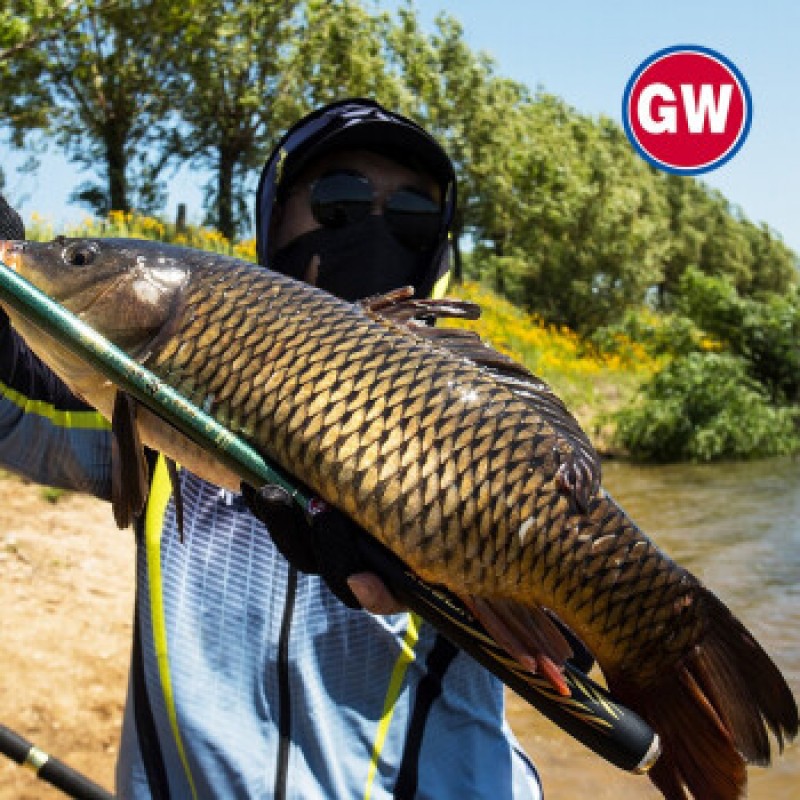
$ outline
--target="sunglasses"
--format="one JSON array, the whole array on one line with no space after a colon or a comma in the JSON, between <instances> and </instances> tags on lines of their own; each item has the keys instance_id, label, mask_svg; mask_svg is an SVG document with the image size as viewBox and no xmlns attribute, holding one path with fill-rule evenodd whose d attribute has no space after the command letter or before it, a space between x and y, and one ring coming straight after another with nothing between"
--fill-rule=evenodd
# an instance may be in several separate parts
<instances>
[{"instance_id":1,"label":"sunglasses","mask_svg":"<svg viewBox=\"0 0 800 800\"><path fill-rule=\"evenodd\" d=\"M311 184L310 207L315 220L324 227L341 228L366 218L374 206L377 193L371 181L358 171L338 170L323 175ZM438 203L425 191L408 187L397 189L385 199L382 209L384 220L395 239L409 250L420 252L432 249L438 241L444 215Z\"/></svg>"}]
</instances>

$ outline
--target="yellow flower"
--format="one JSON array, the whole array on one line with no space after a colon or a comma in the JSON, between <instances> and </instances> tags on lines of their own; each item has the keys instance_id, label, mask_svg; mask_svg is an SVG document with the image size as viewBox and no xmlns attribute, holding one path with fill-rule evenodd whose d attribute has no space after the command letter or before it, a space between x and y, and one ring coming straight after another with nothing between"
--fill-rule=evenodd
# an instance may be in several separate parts
<instances>
[{"instance_id":1,"label":"yellow flower","mask_svg":"<svg viewBox=\"0 0 800 800\"><path fill-rule=\"evenodd\" d=\"M233 248L233 252L236 257L253 262L257 262L256 242L257 241L253 238L236 243Z\"/></svg>"},{"instance_id":2,"label":"yellow flower","mask_svg":"<svg viewBox=\"0 0 800 800\"><path fill-rule=\"evenodd\" d=\"M698 344L701 350L708 352L718 352L722 350L723 346L721 342L707 336L702 336L699 341Z\"/></svg>"}]
</instances>

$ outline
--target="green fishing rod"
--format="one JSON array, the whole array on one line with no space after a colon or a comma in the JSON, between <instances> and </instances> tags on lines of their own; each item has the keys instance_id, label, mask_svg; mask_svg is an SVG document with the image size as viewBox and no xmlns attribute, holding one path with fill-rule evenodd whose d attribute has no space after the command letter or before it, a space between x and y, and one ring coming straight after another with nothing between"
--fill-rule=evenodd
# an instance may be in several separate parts
<instances>
[{"instance_id":1,"label":"green fishing rod","mask_svg":"<svg viewBox=\"0 0 800 800\"><path fill-rule=\"evenodd\" d=\"M453 593L421 580L377 540L365 533L357 546L397 598L438 629L545 716L590 749L621 769L645 773L660 754L659 738L638 715L615 701L605 689L568 662L563 675L571 694L563 697L543 678L525 671L512 660ZM124 352L0 261L0 301L11 307L141 403L214 456L246 482L257 487L267 483L278 484L307 512L313 499L297 480L264 459L262 455Z\"/></svg>"}]
</instances>

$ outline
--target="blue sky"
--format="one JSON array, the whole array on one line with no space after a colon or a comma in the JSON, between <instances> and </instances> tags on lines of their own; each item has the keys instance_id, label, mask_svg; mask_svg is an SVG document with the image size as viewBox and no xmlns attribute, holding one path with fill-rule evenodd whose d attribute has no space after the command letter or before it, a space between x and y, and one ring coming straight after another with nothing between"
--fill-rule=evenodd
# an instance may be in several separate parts
<instances>
[{"instance_id":1,"label":"blue sky","mask_svg":"<svg viewBox=\"0 0 800 800\"><path fill-rule=\"evenodd\" d=\"M754 222L765 222L780 233L788 245L800 254L800 160L796 154L800 136L800 75L795 58L800 41L800 4L793 0L763 0L757 5L751 0L673 0L668 4L610 0L604 3L593 0L462 0L455 2L416 0L415 5L424 24L429 27L438 12L445 11L461 20L467 40L473 49L486 51L496 60L498 73L558 95L583 114L606 115L620 122L621 97L628 79L640 62L657 50L676 44L699 44L720 51L739 67L750 87L755 112L748 140L732 160L701 179L720 190ZM21 200L24 215L36 211L57 223L82 218L84 212L65 203L71 188L82 179L57 152L44 158L37 176L22 176L14 171L21 158L0 144L0 162L6 172L9 196ZM175 178L167 213L173 216L178 199L188 203L190 218L200 221L199 178L184 171ZM374 6L394 10L401 0L366 0Z\"/></svg>"}]
</instances>

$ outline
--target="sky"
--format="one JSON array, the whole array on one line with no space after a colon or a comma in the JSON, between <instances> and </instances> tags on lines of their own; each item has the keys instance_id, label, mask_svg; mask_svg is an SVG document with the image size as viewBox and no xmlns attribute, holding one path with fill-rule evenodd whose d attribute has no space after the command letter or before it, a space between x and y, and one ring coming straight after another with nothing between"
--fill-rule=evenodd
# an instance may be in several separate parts
<instances>
[{"instance_id":1,"label":"sky","mask_svg":"<svg viewBox=\"0 0 800 800\"><path fill-rule=\"evenodd\" d=\"M721 167L700 177L706 184L719 190L754 223L767 222L795 252L800 253L800 112L800 71L796 58L800 42L800 3L790 0L675 0L660 4L622 0L546 0L459 0L415 0L414 4L425 27L430 30L438 12L445 12L461 20L466 41L474 50L487 52L495 61L497 73L559 96L579 112L593 116L605 115L621 123L621 101L626 84L637 66L655 51L677 44L698 44L720 52L739 68L751 90L754 117L748 138L735 156ZM81 219L87 212L66 202L71 189L85 178L55 150L42 157L37 175L20 175L15 169L24 156L0 144L0 157L10 198L19 201L26 219L34 211L57 224ZM187 203L190 221L201 221L201 177L184 169L172 180L167 215L173 217L178 201ZM402 0L363 0L368 7L395 10Z\"/></svg>"}]
</instances>

